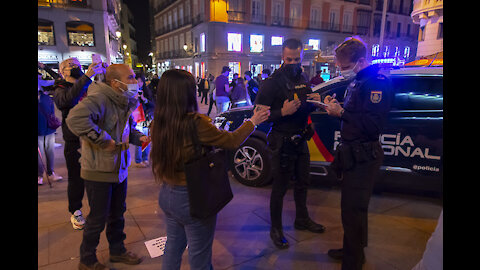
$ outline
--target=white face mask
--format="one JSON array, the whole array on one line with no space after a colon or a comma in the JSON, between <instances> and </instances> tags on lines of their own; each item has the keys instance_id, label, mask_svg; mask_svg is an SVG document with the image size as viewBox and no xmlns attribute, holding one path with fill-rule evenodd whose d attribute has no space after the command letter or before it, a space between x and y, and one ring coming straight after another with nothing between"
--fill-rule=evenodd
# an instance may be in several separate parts
<instances>
[{"instance_id":1,"label":"white face mask","mask_svg":"<svg viewBox=\"0 0 480 270\"><path fill-rule=\"evenodd\" d=\"M358 61L353 68L348 70L340 71L340 75L344 77L344 78L348 80L349 79L351 79L355 77L356 76L356 72L353 70L356 68Z\"/></svg>"},{"instance_id":2,"label":"white face mask","mask_svg":"<svg viewBox=\"0 0 480 270\"><path fill-rule=\"evenodd\" d=\"M127 84L123 82L116 79L115 80L125 85L127 85L127 90L120 88L123 92L124 90L124 95L129 98L131 98L135 96L138 92L138 90L139 88L137 83L131 84Z\"/></svg>"}]
</instances>

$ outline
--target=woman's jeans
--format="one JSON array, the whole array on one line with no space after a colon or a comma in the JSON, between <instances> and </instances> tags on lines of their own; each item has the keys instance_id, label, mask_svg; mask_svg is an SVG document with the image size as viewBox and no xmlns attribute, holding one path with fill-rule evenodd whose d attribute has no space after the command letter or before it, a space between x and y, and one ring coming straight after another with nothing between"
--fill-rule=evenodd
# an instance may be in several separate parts
<instances>
[{"instance_id":1,"label":"woman's jeans","mask_svg":"<svg viewBox=\"0 0 480 270\"><path fill-rule=\"evenodd\" d=\"M46 169L47 175L51 175L54 171L54 151L55 137L55 133L43 136L38 136L38 146L40 153L38 160L38 176L42 177Z\"/></svg>"},{"instance_id":2,"label":"woman's jeans","mask_svg":"<svg viewBox=\"0 0 480 270\"><path fill-rule=\"evenodd\" d=\"M144 161L148 161L148 157L151 145L149 144L145 149L143 152L141 146L135 146L135 161L136 163L140 163ZM145 135L148 136L149 128L147 127L137 126L136 128Z\"/></svg>"},{"instance_id":3,"label":"woman's jeans","mask_svg":"<svg viewBox=\"0 0 480 270\"><path fill-rule=\"evenodd\" d=\"M229 109L230 101L229 97L225 96L216 96L216 100L217 114L219 114L223 112L228 110Z\"/></svg>"},{"instance_id":4,"label":"woman's jeans","mask_svg":"<svg viewBox=\"0 0 480 270\"><path fill-rule=\"evenodd\" d=\"M198 219L190 216L188 192L186 186L175 186L163 183L159 195L159 204L166 217L167 240L163 257L163 261L162 270L180 270L182 255L188 243L188 249L190 269L195 270L209 270L214 269L211 262L212 254L212 247L216 223L216 215L206 219Z\"/></svg>"}]
</instances>

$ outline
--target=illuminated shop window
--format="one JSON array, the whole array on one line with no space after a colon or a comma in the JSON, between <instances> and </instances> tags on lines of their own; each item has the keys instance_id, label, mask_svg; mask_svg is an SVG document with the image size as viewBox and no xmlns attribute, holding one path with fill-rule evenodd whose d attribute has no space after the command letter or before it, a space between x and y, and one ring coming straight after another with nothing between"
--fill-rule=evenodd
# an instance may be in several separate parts
<instances>
[{"instance_id":1,"label":"illuminated shop window","mask_svg":"<svg viewBox=\"0 0 480 270\"><path fill-rule=\"evenodd\" d=\"M86 22L75 21L71 21L66 23L68 43L69 47L70 46L95 47L94 36L94 31L93 24Z\"/></svg>"},{"instance_id":2,"label":"illuminated shop window","mask_svg":"<svg viewBox=\"0 0 480 270\"><path fill-rule=\"evenodd\" d=\"M54 34L53 26L53 22L51 21L39 19L38 22L38 45L55 45Z\"/></svg>"},{"instance_id":3,"label":"illuminated shop window","mask_svg":"<svg viewBox=\"0 0 480 270\"><path fill-rule=\"evenodd\" d=\"M400 51L398 46L395 47L395 52L394 56L397 57L401 56L400 55Z\"/></svg>"},{"instance_id":4,"label":"illuminated shop window","mask_svg":"<svg viewBox=\"0 0 480 270\"><path fill-rule=\"evenodd\" d=\"M272 36L271 39L271 45L274 46L281 46L283 43L283 37L281 36Z\"/></svg>"},{"instance_id":5,"label":"illuminated shop window","mask_svg":"<svg viewBox=\"0 0 480 270\"><path fill-rule=\"evenodd\" d=\"M242 34L238 33L227 33L227 39L228 51L232 51L241 52L242 50Z\"/></svg>"},{"instance_id":6,"label":"illuminated shop window","mask_svg":"<svg viewBox=\"0 0 480 270\"><path fill-rule=\"evenodd\" d=\"M372 56L374 57L378 57L379 55L379 44L374 44L372 47Z\"/></svg>"},{"instance_id":7,"label":"illuminated shop window","mask_svg":"<svg viewBox=\"0 0 480 270\"><path fill-rule=\"evenodd\" d=\"M309 39L308 44L308 46L312 46L312 49L315 50L319 50L320 48L320 40L318 39Z\"/></svg>"},{"instance_id":8,"label":"illuminated shop window","mask_svg":"<svg viewBox=\"0 0 480 270\"><path fill-rule=\"evenodd\" d=\"M201 33L200 36L200 52L205 52L206 48L205 50L205 33Z\"/></svg>"},{"instance_id":9,"label":"illuminated shop window","mask_svg":"<svg viewBox=\"0 0 480 270\"><path fill-rule=\"evenodd\" d=\"M263 52L264 48L263 46L264 42L264 36L262 35L257 35L253 34L251 35L250 36L250 51L253 52Z\"/></svg>"},{"instance_id":10,"label":"illuminated shop window","mask_svg":"<svg viewBox=\"0 0 480 270\"><path fill-rule=\"evenodd\" d=\"M385 49L383 53L383 57L389 57L390 53L390 47L389 46L385 46Z\"/></svg>"}]
</instances>

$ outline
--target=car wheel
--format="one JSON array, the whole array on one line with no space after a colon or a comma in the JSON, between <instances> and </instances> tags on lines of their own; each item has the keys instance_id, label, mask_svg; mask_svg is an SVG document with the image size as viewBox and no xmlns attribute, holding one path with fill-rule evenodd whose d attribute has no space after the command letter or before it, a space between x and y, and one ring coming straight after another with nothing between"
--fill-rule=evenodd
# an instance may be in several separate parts
<instances>
[{"instance_id":1,"label":"car wheel","mask_svg":"<svg viewBox=\"0 0 480 270\"><path fill-rule=\"evenodd\" d=\"M265 143L257 138L249 138L244 144L234 151L231 157L231 170L236 179L241 183L248 186L265 186L271 182L271 165L269 151Z\"/></svg>"}]
</instances>

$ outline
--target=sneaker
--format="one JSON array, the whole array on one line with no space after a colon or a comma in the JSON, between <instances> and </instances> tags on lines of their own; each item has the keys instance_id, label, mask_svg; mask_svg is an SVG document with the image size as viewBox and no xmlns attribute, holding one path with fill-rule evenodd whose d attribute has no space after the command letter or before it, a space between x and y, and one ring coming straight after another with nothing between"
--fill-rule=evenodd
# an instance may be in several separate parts
<instances>
[{"instance_id":1,"label":"sneaker","mask_svg":"<svg viewBox=\"0 0 480 270\"><path fill-rule=\"evenodd\" d=\"M63 177L55 174L55 172L51 172L53 173L50 175L48 175L48 178L53 181L60 181L64 178Z\"/></svg>"},{"instance_id":2,"label":"sneaker","mask_svg":"<svg viewBox=\"0 0 480 270\"><path fill-rule=\"evenodd\" d=\"M150 164L148 160L146 160L141 163L144 163L147 168Z\"/></svg>"},{"instance_id":3,"label":"sneaker","mask_svg":"<svg viewBox=\"0 0 480 270\"><path fill-rule=\"evenodd\" d=\"M136 167L141 168L145 168L148 166L143 162L139 162L141 163L136 163Z\"/></svg>"},{"instance_id":4,"label":"sneaker","mask_svg":"<svg viewBox=\"0 0 480 270\"><path fill-rule=\"evenodd\" d=\"M126 264L131 265L135 265L139 264L143 261L143 257L139 257L139 256L130 251L128 251L120 255L110 255L110 262L117 262Z\"/></svg>"},{"instance_id":5,"label":"sneaker","mask_svg":"<svg viewBox=\"0 0 480 270\"><path fill-rule=\"evenodd\" d=\"M71 221L72 225L75 230L82 230L85 224L85 219L83 218L81 210L76 210L72 216L71 217Z\"/></svg>"},{"instance_id":6,"label":"sneaker","mask_svg":"<svg viewBox=\"0 0 480 270\"><path fill-rule=\"evenodd\" d=\"M43 177L39 176L38 177L38 185L43 185Z\"/></svg>"}]
</instances>

